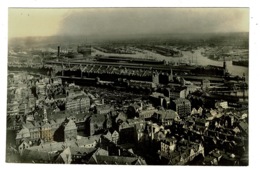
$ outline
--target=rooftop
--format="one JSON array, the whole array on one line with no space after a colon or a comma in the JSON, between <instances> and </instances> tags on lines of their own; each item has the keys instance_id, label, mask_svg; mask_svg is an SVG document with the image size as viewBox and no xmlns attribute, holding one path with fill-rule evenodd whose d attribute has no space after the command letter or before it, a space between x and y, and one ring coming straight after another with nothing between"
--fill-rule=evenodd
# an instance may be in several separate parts
<instances>
[{"instance_id":1,"label":"rooftop","mask_svg":"<svg viewBox=\"0 0 260 170\"><path fill-rule=\"evenodd\" d=\"M143 160L137 157L130 157L114 156L108 156L100 155L96 155L94 159L90 160L90 162L88 163L95 164L108 164L125 165L146 165L146 162Z\"/></svg>"},{"instance_id":2,"label":"rooftop","mask_svg":"<svg viewBox=\"0 0 260 170\"><path fill-rule=\"evenodd\" d=\"M177 104L184 104L182 103L186 104L190 104L190 101L187 99L183 98L179 98L172 101Z\"/></svg>"},{"instance_id":3,"label":"rooftop","mask_svg":"<svg viewBox=\"0 0 260 170\"><path fill-rule=\"evenodd\" d=\"M64 148L69 147L73 148L82 147L85 145L92 144L96 141L99 141L101 135L94 135L96 136L86 137L80 137L79 139L75 140L73 140L65 142L55 142L42 144L38 146L33 146L29 148L28 149L28 150L37 151L48 152L52 152L64 150Z\"/></svg>"}]
</instances>

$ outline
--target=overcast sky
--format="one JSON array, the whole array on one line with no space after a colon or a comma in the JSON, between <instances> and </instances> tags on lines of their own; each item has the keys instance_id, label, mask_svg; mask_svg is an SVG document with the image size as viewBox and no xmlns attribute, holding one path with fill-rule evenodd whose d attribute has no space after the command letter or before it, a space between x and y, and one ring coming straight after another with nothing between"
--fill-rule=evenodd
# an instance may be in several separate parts
<instances>
[{"instance_id":1,"label":"overcast sky","mask_svg":"<svg viewBox=\"0 0 260 170\"><path fill-rule=\"evenodd\" d=\"M9 37L43 36L64 35L110 35L133 34L176 33L200 33L223 32L249 32L249 12L248 8L96 8L64 9L25 9L9 8Z\"/></svg>"}]
</instances>

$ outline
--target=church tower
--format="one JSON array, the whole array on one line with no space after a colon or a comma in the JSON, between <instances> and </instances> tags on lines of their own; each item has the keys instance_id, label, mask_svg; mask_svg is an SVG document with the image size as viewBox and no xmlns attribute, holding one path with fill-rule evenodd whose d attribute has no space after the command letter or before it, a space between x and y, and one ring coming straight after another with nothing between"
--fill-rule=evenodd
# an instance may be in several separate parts
<instances>
[{"instance_id":1,"label":"church tower","mask_svg":"<svg viewBox=\"0 0 260 170\"><path fill-rule=\"evenodd\" d=\"M44 110L43 117L44 115L43 122L47 123L48 121L46 108L44 105Z\"/></svg>"}]
</instances>

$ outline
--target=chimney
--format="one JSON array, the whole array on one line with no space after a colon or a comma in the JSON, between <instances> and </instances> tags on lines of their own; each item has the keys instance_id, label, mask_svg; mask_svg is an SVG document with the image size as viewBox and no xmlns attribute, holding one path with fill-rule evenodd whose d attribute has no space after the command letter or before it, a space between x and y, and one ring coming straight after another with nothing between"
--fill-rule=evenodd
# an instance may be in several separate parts
<instances>
[{"instance_id":1,"label":"chimney","mask_svg":"<svg viewBox=\"0 0 260 170\"><path fill-rule=\"evenodd\" d=\"M121 152L119 147L118 152L118 156L121 156Z\"/></svg>"},{"instance_id":2,"label":"chimney","mask_svg":"<svg viewBox=\"0 0 260 170\"><path fill-rule=\"evenodd\" d=\"M102 141L102 137L99 138L99 142L101 145Z\"/></svg>"},{"instance_id":3,"label":"chimney","mask_svg":"<svg viewBox=\"0 0 260 170\"><path fill-rule=\"evenodd\" d=\"M151 126L151 138L153 141L154 137L154 128L152 124Z\"/></svg>"},{"instance_id":4,"label":"chimney","mask_svg":"<svg viewBox=\"0 0 260 170\"><path fill-rule=\"evenodd\" d=\"M58 46L57 56L59 59L60 55L60 46Z\"/></svg>"}]
</instances>

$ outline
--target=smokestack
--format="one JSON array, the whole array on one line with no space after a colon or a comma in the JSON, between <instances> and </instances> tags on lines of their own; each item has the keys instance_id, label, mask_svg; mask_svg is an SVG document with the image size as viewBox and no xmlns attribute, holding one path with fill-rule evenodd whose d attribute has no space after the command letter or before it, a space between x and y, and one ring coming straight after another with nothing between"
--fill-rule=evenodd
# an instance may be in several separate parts
<instances>
[{"instance_id":1,"label":"smokestack","mask_svg":"<svg viewBox=\"0 0 260 170\"><path fill-rule=\"evenodd\" d=\"M60 56L60 46L58 46L58 50L57 55L58 59Z\"/></svg>"},{"instance_id":2,"label":"smokestack","mask_svg":"<svg viewBox=\"0 0 260 170\"><path fill-rule=\"evenodd\" d=\"M121 151L119 147L118 152L118 156L121 156Z\"/></svg>"}]
</instances>

